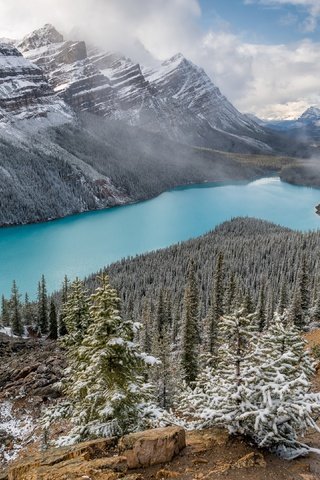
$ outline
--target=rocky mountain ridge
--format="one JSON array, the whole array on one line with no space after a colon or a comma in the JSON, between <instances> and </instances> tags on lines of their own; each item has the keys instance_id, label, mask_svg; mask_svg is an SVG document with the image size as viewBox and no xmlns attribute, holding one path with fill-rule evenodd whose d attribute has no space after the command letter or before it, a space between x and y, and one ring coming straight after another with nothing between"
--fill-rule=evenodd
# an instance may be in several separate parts
<instances>
[{"instance_id":1,"label":"rocky mountain ridge","mask_svg":"<svg viewBox=\"0 0 320 480\"><path fill-rule=\"evenodd\" d=\"M48 24L19 41L0 44L0 185L1 199L0 225L8 225L44 221L80 212L113 206L149 198L178 185L208 181L225 181L237 179L251 179L263 174L260 164L238 162L224 156L219 152L262 153L268 154L286 152L291 156L308 155L305 146L270 133L236 110L211 81L204 71L179 54L164 62L156 69L147 69L119 53L102 51L87 45L84 41L65 40L53 26Z\"/></svg>"},{"instance_id":2,"label":"rocky mountain ridge","mask_svg":"<svg viewBox=\"0 0 320 480\"><path fill-rule=\"evenodd\" d=\"M16 122L18 121L51 117L56 119L60 118L61 123L68 121L72 118L72 113L69 107L61 100L57 97L51 89L41 68L35 65L23 57L21 53L12 45L0 43L0 123L6 121Z\"/></svg>"},{"instance_id":3,"label":"rocky mountain ridge","mask_svg":"<svg viewBox=\"0 0 320 480\"><path fill-rule=\"evenodd\" d=\"M104 52L96 48L88 48L83 41L65 41L60 33L51 25L46 26L33 32L16 45L25 57L42 69L48 77L49 83L56 94L77 111L94 113L111 119L121 120L131 125L138 126L156 133L162 133L170 138L191 144L238 151L271 152L273 148L268 145L268 140L262 128L237 110L220 92L203 70L179 54L162 63L157 69L144 68L121 54L113 52Z\"/></svg>"},{"instance_id":4,"label":"rocky mountain ridge","mask_svg":"<svg viewBox=\"0 0 320 480\"><path fill-rule=\"evenodd\" d=\"M311 142L316 140L318 145L320 138L320 108L314 106L310 106L298 118L291 120L263 120L254 115L248 114L247 116L262 127L275 130L276 131L284 132L293 138L299 138L303 141Z\"/></svg>"}]
</instances>

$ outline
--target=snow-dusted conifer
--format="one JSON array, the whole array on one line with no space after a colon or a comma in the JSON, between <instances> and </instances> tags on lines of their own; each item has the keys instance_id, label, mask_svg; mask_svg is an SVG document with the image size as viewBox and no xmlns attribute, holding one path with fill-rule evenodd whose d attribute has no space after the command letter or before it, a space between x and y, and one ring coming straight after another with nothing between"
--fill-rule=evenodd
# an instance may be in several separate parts
<instances>
[{"instance_id":1,"label":"snow-dusted conifer","mask_svg":"<svg viewBox=\"0 0 320 480\"><path fill-rule=\"evenodd\" d=\"M188 280L184 296L183 327L182 325L181 367L184 373L184 379L188 385L196 379L198 371L199 336L198 327L198 311L199 305L198 292L195 275L195 269L193 261L189 265Z\"/></svg>"},{"instance_id":2,"label":"snow-dusted conifer","mask_svg":"<svg viewBox=\"0 0 320 480\"><path fill-rule=\"evenodd\" d=\"M87 292L82 281L77 278L71 285L68 292L68 296L66 302L63 306L63 316L68 334L63 337L63 344L69 347L75 346L76 348L81 344L90 322L88 293Z\"/></svg>"},{"instance_id":3,"label":"snow-dusted conifer","mask_svg":"<svg viewBox=\"0 0 320 480\"><path fill-rule=\"evenodd\" d=\"M10 301L11 311L11 325L12 333L15 335L19 336L23 335L24 330L22 322L21 309L20 296L17 285L15 281L13 281L11 297Z\"/></svg>"},{"instance_id":4,"label":"snow-dusted conifer","mask_svg":"<svg viewBox=\"0 0 320 480\"><path fill-rule=\"evenodd\" d=\"M58 338L58 330L57 317L55 304L53 300L51 299L50 305L49 318L49 328L48 339L55 340Z\"/></svg>"},{"instance_id":5,"label":"snow-dusted conifer","mask_svg":"<svg viewBox=\"0 0 320 480\"><path fill-rule=\"evenodd\" d=\"M41 279L38 285L38 309L37 322L37 326L41 334L44 335L48 333L48 303L47 292L46 281L44 275L42 275Z\"/></svg>"},{"instance_id":6,"label":"snow-dusted conifer","mask_svg":"<svg viewBox=\"0 0 320 480\"><path fill-rule=\"evenodd\" d=\"M85 437L92 435L119 435L136 429L141 426L146 402L150 400L150 386L144 382L147 364L156 362L154 358L140 352L136 344L132 341L137 325L130 320L122 320L119 314L119 299L115 290L111 287L107 276L103 274L100 278L100 285L90 299L90 323L79 349L79 361L74 363L73 368L74 380L68 384L67 392L73 402L72 416L74 421L78 424L81 435Z\"/></svg>"},{"instance_id":7,"label":"snow-dusted conifer","mask_svg":"<svg viewBox=\"0 0 320 480\"><path fill-rule=\"evenodd\" d=\"M293 324L276 314L271 326L267 332L260 337L253 357L254 361L246 376L247 406L246 412L242 415L239 432L248 435L260 446L271 448L287 458L292 458L308 452L310 448L298 441L298 437L302 436L310 426L320 431L316 423L316 419L320 411L320 395L309 393L311 388L310 380L314 372L314 365L305 347L306 343L302 338L300 332Z\"/></svg>"}]
</instances>

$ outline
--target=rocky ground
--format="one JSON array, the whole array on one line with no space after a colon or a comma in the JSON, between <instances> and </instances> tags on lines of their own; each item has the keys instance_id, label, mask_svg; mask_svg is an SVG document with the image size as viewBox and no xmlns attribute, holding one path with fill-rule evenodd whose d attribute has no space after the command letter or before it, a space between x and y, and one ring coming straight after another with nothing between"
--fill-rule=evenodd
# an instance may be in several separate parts
<instances>
[{"instance_id":1,"label":"rocky ground","mask_svg":"<svg viewBox=\"0 0 320 480\"><path fill-rule=\"evenodd\" d=\"M182 480L205 479L248 480L315 480L320 478L320 456L313 454L307 457L288 462L253 446L245 439L232 437L223 429L214 429L186 433L186 447L184 437L185 433L178 428L152 430L125 437L118 443L113 440L99 439L72 447L41 451L42 439L42 431L34 427L42 409L57 399L60 393L56 386L62 375L65 364L64 354L53 342L13 339L0 334L0 463L0 480L115 480L119 478L134 480L159 480L163 478L177 478ZM310 346L320 345L320 329L307 335ZM320 434L309 434L306 442L320 449ZM66 432L66 425L57 425L54 431L50 433L55 436ZM320 372L315 378L315 389L320 389Z\"/></svg>"},{"instance_id":2,"label":"rocky ground","mask_svg":"<svg viewBox=\"0 0 320 480\"><path fill-rule=\"evenodd\" d=\"M8 470L0 473L0 480L132 480L157 480L171 478L186 480L202 479L249 480L317 480L320 475L320 458L312 455L307 458L286 462L275 456L250 446L244 439L231 437L222 429L214 429L202 431L196 431L185 434L184 430L178 427L169 427L129 435L120 440L118 445L112 440L100 439L80 444L74 447L56 449L26 457L10 466Z\"/></svg>"},{"instance_id":3,"label":"rocky ground","mask_svg":"<svg viewBox=\"0 0 320 480\"><path fill-rule=\"evenodd\" d=\"M65 363L65 359L63 353L54 342L42 341L38 339L24 339L12 338L0 333L0 461L0 467L16 457L21 449L34 442L42 433L33 428L43 408L61 395L55 384L61 379Z\"/></svg>"}]
</instances>

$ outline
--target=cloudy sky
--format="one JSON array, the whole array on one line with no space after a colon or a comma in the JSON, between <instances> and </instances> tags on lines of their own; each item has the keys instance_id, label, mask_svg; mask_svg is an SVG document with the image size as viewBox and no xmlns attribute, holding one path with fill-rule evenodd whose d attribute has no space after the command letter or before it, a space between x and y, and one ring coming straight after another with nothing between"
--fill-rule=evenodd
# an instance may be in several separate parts
<instances>
[{"instance_id":1,"label":"cloudy sky","mask_svg":"<svg viewBox=\"0 0 320 480\"><path fill-rule=\"evenodd\" d=\"M320 0L0 0L0 37L19 38L45 23L52 23L68 37L83 37L108 49L117 49L146 64L165 59L179 51L196 63L202 66L222 91L241 111L254 113L263 118L295 118L311 105L320 105Z\"/></svg>"}]
</instances>

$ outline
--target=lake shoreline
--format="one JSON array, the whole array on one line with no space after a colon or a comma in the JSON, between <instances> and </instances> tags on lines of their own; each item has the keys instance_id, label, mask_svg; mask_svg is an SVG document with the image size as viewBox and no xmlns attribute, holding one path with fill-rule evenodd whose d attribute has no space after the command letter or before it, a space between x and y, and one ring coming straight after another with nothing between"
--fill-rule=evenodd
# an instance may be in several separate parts
<instances>
[{"instance_id":1,"label":"lake shoreline","mask_svg":"<svg viewBox=\"0 0 320 480\"><path fill-rule=\"evenodd\" d=\"M136 205L153 199L158 197L164 193L179 190L183 190L191 188L207 188L232 185L245 185L260 179L270 177L275 177L279 176L279 172L275 170L265 170L259 175L253 175L249 178L218 180L216 181L206 180L202 182L195 182L179 184L171 188L165 189L160 191L154 195L143 197L141 199L124 202L107 207L104 206L100 208L86 209L81 211L59 216L36 221L30 221L6 224L0 224L0 231L3 229L19 227L24 227L55 222L67 218L81 216L85 214L96 212L106 211L132 205Z\"/></svg>"},{"instance_id":2,"label":"lake shoreline","mask_svg":"<svg viewBox=\"0 0 320 480\"><path fill-rule=\"evenodd\" d=\"M320 218L315 212L315 205L319 204L318 190L294 186L282 181L277 175L271 175L269 171L265 176L255 176L255 180L234 180L183 185L149 200L119 207L87 212L49 222L0 229L0 261L1 265L0 292L8 296L14 279L22 292L28 291L32 298L36 291L37 282L43 273L46 277L48 290L52 292L58 289L64 276L73 279L77 277L83 278L104 267L122 259L165 248L202 235L212 230L218 225L237 217L249 217L266 220L271 223L299 231L320 230Z\"/></svg>"}]
</instances>

